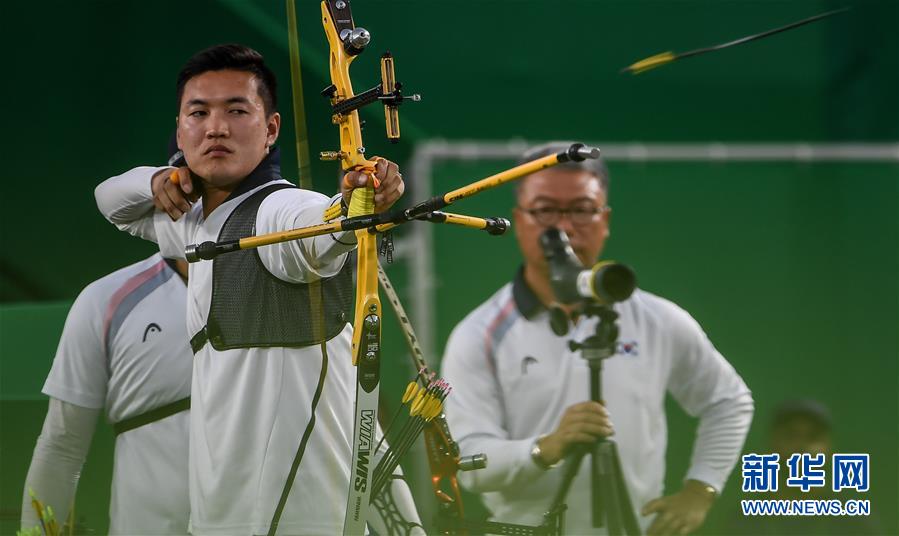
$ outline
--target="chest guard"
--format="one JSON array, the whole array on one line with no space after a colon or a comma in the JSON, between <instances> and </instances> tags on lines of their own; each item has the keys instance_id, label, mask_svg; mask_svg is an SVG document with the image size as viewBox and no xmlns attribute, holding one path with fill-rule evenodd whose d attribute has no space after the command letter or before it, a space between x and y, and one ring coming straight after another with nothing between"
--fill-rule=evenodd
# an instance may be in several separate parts
<instances>
[{"instance_id":1,"label":"chest guard","mask_svg":"<svg viewBox=\"0 0 899 536\"><path fill-rule=\"evenodd\" d=\"M339 334L352 316L353 288L351 263L346 263L337 275L311 283L295 283L283 281L270 273L259 258L257 249L253 248L222 255L213 260L213 285L211 303L205 333L215 350L256 347L302 347L318 344ZM243 201L231 214L221 229L218 241L233 240L255 235L255 224L259 206L268 195L278 190L295 187L287 184L274 184L260 190Z\"/></svg>"}]
</instances>

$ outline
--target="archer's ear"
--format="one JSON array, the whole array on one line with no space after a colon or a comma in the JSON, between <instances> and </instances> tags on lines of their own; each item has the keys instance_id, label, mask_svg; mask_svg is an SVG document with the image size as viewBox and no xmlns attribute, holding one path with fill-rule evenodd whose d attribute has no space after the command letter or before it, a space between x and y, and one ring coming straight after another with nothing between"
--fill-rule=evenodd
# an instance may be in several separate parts
<instances>
[{"instance_id":1,"label":"archer's ear","mask_svg":"<svg viewBox=\"0 0 899 536\"><path fill-rule=\"evenodd\" d=\"M281 116L278 112L274 112L268 119L267 124L267 144L270 146L274 144L279 136L281 123Z\"/></svg>"}]
</instances>

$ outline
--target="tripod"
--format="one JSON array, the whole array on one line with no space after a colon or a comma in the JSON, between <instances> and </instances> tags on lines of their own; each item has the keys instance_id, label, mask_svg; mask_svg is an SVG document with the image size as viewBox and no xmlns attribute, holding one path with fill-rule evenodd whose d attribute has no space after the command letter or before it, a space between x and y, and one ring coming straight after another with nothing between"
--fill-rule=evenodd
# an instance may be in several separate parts
<instances>
[{"instance_id":1,"label":"tripod","mask_svg":"<svg viewBox=\"0 0 899 536\"><path fill-rule=\"evenodd\" d=\"M598 439L594 444L577 447L568 455L563 467L563 479L551 506L553 511L563 504L584 457L589 454L591 458L591 498L593 527L602 527L607 522L608 534L633 536L641 533L624 480L616 445L612 440ZM615 354L619 329L616 321L619 315L609 306L590 302L585 310L586 317L600 317L594 334L581 342L569 341L569 348L573 351L580 350L590 369L590 391L591 401L602 401L601 384L602 360Z\"/></svg>"}]
</instances>

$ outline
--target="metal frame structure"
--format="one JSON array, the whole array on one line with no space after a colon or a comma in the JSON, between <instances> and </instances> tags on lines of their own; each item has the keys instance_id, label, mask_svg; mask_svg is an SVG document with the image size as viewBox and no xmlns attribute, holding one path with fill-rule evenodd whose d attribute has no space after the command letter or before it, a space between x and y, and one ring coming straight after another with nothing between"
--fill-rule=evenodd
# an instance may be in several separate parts
<instances>
[{"instance_id":1,"label":"metal frame structure","mask_svg":"<svg viewBox=\"0 0 899 536\"><path fill-rule=\"evenodd\" d=\"M834 162L899 163L899 143L832 143L828 144L800 143L597 143L588 144L600 148L605 161L644 162L793 162L799 163ZM400 256L409 260L409 290L413 324L416 328L422 348L429 359L436 359L436 329L437 321L434 274L433 225L413 225L400 248ZM417 143L408 166L416 198L428 198L433 195L432 178L434 168L441 161L461 160L516 159L529 147L543 142L517 139L506 141L462 141L428 140ZM411 256L401 255L406 248L419 253Z\"/></svg>"}]
</instances>

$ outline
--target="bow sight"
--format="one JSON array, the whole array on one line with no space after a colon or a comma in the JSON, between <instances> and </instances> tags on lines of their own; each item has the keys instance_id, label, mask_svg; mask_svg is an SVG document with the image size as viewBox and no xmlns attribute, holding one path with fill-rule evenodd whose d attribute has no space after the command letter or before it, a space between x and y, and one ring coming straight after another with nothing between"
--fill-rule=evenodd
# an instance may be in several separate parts
<instances>
[{"instance_id":1,"label":"bow sight","mask_svg":"<svg viewBox=\"0 0 899 536\"><path fill-rule=\"evenodd\" d=\"M387 137L392 143L396 143L400 136L398 113L397 107L406 100L417 102L421 100L420 94L405 96L402 92L402 83L395 81L395 74L394 59L388 51L381 56L381 67L382 83L350 98L341 99L337 94L337 87L331 84L320 93L331 100L333 115L332 121L337 125L342 119L343 115L373 103L379 101L385 106ZM334 152L322 152L322 159L331 160L339 158ZM351 40L353 35L348 35L346 39Z\"/></svg>"}]
</instances>

